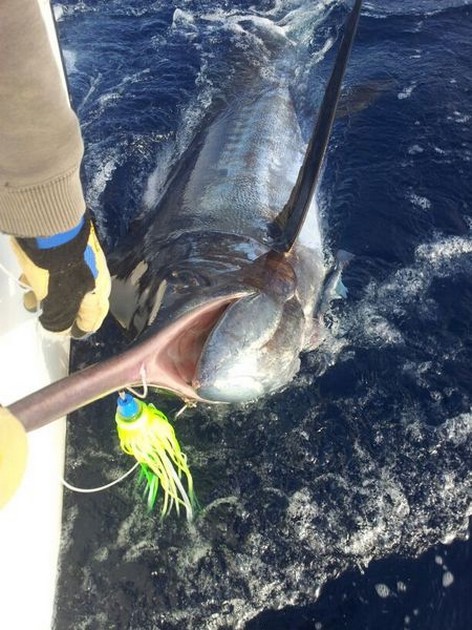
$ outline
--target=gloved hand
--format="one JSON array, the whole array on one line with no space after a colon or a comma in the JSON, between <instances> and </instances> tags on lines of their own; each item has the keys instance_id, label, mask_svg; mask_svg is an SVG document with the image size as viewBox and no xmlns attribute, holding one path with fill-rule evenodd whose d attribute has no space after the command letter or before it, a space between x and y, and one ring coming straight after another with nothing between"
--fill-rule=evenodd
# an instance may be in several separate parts
<instances>
[{"instance_id":1,"label":"gloved hand","mask_svg":"<svg viewBox=\"0 0 472 630\"><path fill-rule=\"evenodd\" d=\"M4 506L14 494L21 482L26 467L28 446L26 433L24 428L20 421L11 414L7 408L0 407L0 509Z\"/></svg>"},{"instance_id":2,"label":"gloved hand","mask_svg":"<svg viewBox=\"0 0 472 630\"><path fill-rule=\"evenodd\" d=\"M85 216L78 226L68 232L45 238L11 238L11 245L23 271L22 280L31 287L32 291L24 295L24 307L33 312L40 302L42 310L39 320L46 330L59 333L68 333L77 338L97 330L101 325L109 309L109 296L111 288L111 281L104 254L97 239L93 225L89 217Z\"/></svg>"}]
</instances>

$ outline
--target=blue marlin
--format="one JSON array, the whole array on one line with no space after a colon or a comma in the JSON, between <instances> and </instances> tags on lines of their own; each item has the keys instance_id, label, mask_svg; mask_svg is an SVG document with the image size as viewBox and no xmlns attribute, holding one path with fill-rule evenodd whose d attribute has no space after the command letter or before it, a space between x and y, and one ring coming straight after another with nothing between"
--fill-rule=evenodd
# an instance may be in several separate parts
<instances>
[{"instance_id":1,"label":"blue marlin","mask_svg":"<svg viewBox=\"0 0 472 630\"><path fill-rule=\"evenodd\" d=\"M340 94L342 81L358 23L362 0L356 0L348 19L311 139L305 148L287 82L254 79L235 100L213 110L169 176L160 199L110 261L114 279L112 294L112 313L136 340L126 352L70 376L10 406L28 428L36 427L120 388L142 382L171 391L188 401L227 402L250 402L289 383L299 368L299 355L303 350L315 348L322 337L323 317L329 292L348 258L340 259L333 273L327 273L315 196Z\"/></svg>"}]
</instances>

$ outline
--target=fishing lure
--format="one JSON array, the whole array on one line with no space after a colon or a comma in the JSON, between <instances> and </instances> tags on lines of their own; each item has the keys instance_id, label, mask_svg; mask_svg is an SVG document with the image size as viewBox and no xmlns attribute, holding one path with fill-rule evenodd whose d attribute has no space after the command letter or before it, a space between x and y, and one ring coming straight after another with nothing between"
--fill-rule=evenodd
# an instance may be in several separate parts
<instances>
[{"instance_id":1,"label":"fishing lure","mask_svg":"<svg viewBox=\"0 0 472 630\"><path fill-rule=\"evenodd\" d=\"M153 405L137 399L128 393L120 392L117 402L117 408L115 418L121 449L127 454L134 457L140 465L139 481L144 482L148 508L154 508L160 487L163 494L162 517L167 516L174 506L178 514L182 506L186 510L187 520L191 520L197 504L193 486L193 481L187 461L186 455L182 452L174 430L165 414Z\"/></svg>"}]
</instances>

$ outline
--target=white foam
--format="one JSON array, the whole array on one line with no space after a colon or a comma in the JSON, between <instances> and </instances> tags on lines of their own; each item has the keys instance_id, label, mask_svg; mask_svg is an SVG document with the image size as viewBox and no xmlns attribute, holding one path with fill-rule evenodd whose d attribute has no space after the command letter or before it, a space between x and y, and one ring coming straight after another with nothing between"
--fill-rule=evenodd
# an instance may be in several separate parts
<instances>
[{"instance_id":1,"label":"white foam","mask_svg":"<svg viewBox=\"0 0 472 630\"><path fill-rule=\"evenodd\" d=\"M450 586L454 583L454 578L453 574L449 571L447 571L443 574L442 579L442 584L444 588L448 588Z\"/></svg>"},{"instance_id":2,"label":"white foam","mask_svg":"<svg viewBox=\"0 0 472 630\"><path fill-rule=\"evenodd\" d=\"M375 585L375 589L379 597L384 598L388 598L391 594L391 592L389 588L386 584L382 583L379 583Z\"/></svg>"},{"instance_id":3,"label":"white foam","mask_svg":"<svg viewBox=\"0 0 472 630\"><path fill-rule=\"evenodd\" d=\"M434 301L425 297L434 278L448 277L457 270L472 274L472 239L468 237L449 237L420 245L416 251L416 261L412 266L399 269L380 285L372 282L365 288L365 298L358 303L350 317L345 314L338 324L340 335L354 335L356 342L369 345L381 343L392 345L403 343L402 334L392 322L392 316L400 317L412 309L416 309L423 319L432 320L436 319L436 305ZM428 205L423 198L419 198L418 203Z\"/></svg>"},{"instance_id":4,"label":"white foam","mask_svg":"<svg viewBox=\"0 0 472 630\"><path fill-rule=\"evenodd\" d=\"M397 94L397 99L402 100L409 98L416 87L416 86L415 82L409 86L405 87L402 91Z\"/></svg>"},{"instance_id":5,"label":"white foam","mask_svg":"<svg viewBox=\"0 0 472 630\"><path fill-rule=\"evenodd\" d=\"M77 71L76 65L77 59L77 53L71 50L63 48L62 52L64 61L66 68L68 76L69 75Z\"/></svg>"},{"instance_id":6,"label":"white foam","mask_svg":"<svg viewBox=\"0 0 472 630\"><path fill-rule=\"evenodd\" d=\"M52 4L52 8L56 22L57 22L61 21L64 15L64 9L63 5L58 4L54 4L53 6Z\"/></svg>"},{"instance_id":7,"label":"white foam","mask_svg":"<svg viewBox=\"0 0 472 630\"><path fill-rule=\"evenodd\" d=\"M427 210L431 208L431 201L427 198L423 196L418 195L414 193L409 194L409 199L412 204L424 210Z\"/></svg>"},{"instance_id":8,"label":"white foam","mask_svg":"<svg viewBox=\"0 0 472 630\"><path fill-rule=\"evenodd\" d=\"M172 28L175 29L187 28L190 26L195 28L195 20L193 15L189 12L183 10L177 7L174 11L172 23Z\"/></svg>"},{"instance_id":9,"label":"white foam","mask_svg":"<svg viewBox=\"0 0 472 630\"><path fill-rule=\"evenodd\" d=\"M456 110L453 113L454 118L455 122L462 124L467 123L469 122L471 118L470 114L463 113Z\"/></svg>"},{"instance_id":10,"label":"white foam","mask_svg":"<svg viewBox=\"0 0 472 630\"><path fill-rule=\"evenodd\" d=\"M121 150L117 147L107 149L105 154L97 155L97 163L90 180L86 193L89 207L95 208L100 207L100 197L104 191L107 184L112 178L117 166L121 159ZM100 216L96 216L96 218L100 226Z\"/></svg>"}]
</instances>

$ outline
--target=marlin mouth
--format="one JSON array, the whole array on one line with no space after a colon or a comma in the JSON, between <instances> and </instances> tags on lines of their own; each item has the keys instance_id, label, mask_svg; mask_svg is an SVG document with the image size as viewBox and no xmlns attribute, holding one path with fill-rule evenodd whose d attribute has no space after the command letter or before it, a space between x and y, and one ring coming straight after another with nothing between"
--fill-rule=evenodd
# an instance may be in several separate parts
<instances>
[{"instance_id":1,"label":"marlin mouth","mask_svg":"<svg viewBox=\"0 0 472 630\"><path fill-rule=\"evenodd\" d=\"M142 342L138 344L126 354L139 355L132 359L135 376L132 380L131 385L141 385L144 379L148 385L173 392L188 401L206 401L197 394L196 370L198 362L207 339L228 307L242 297L248 294L246 290L210 299L184 314L165 326ZM139 373L135 372L139 363Z\"/></svg>"}]
</instances>

